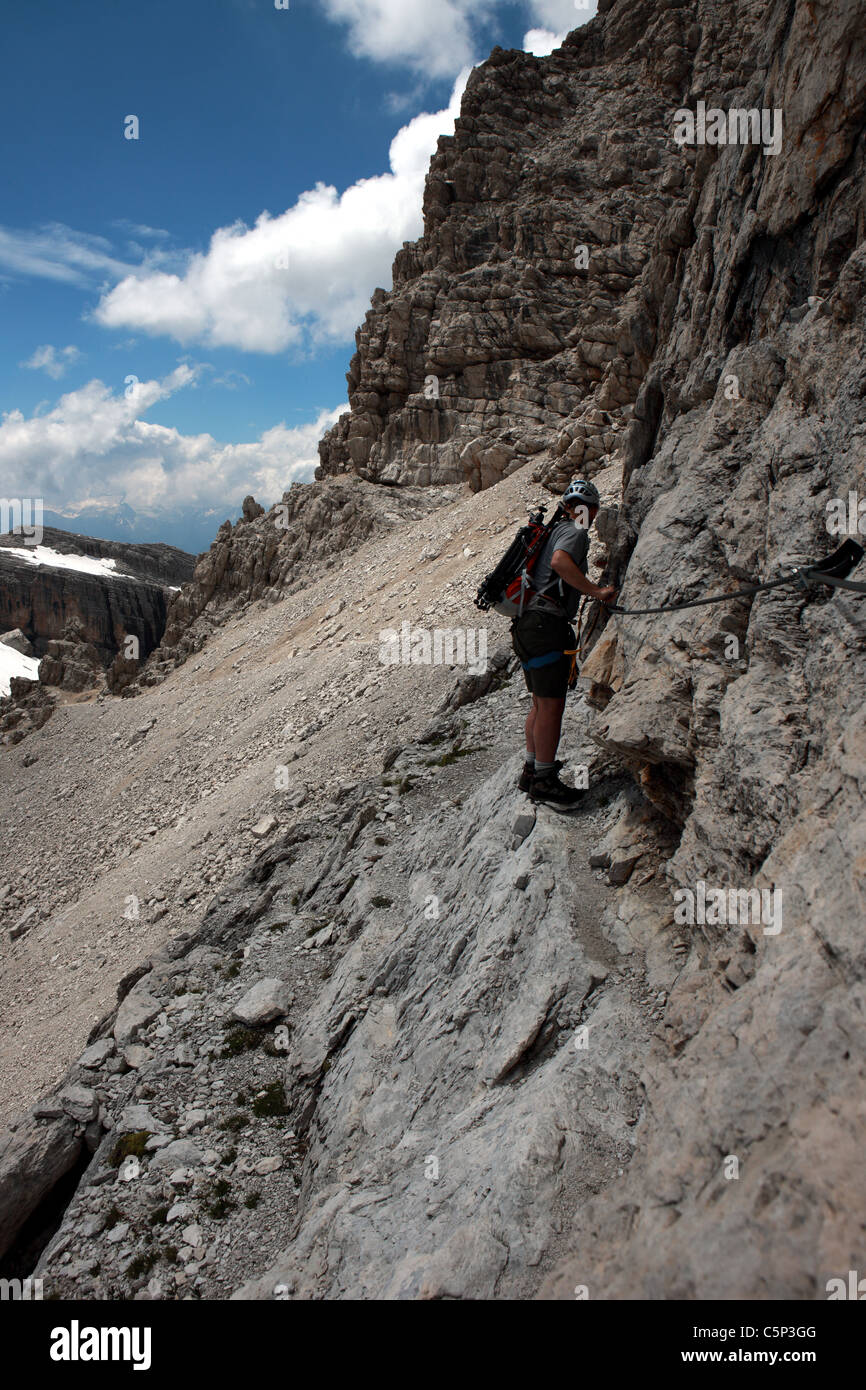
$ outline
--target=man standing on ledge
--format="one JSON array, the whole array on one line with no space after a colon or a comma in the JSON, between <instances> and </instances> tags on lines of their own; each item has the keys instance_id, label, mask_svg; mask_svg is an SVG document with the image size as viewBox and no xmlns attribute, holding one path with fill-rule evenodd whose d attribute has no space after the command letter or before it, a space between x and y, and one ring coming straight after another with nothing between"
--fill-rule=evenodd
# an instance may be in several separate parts
<instances>
[{"instance_id":1,"label":"man standing on ledge","mask_svg":"<svg viewBox=\"0 0 866 1390\"><path fill-rule=\"evenodd\" d=\"M572 666L571 654L576 650L577 638L571 624L576 615L581 593L609 603L616 597L616 588L595 586L585 574L589 548L589 529L597 516L601 498L595 485L582 479L571 483L559 503L567 515L555 525L532 573L532 591L522 615L512 622L512 645L523 667L532 702L526 722L526 761L518 784L520 789L529 793L531 799L561 810L571 810L583 793L561 781L557 773L563 764L555 760Z\"/></svg>"}]
</instances>

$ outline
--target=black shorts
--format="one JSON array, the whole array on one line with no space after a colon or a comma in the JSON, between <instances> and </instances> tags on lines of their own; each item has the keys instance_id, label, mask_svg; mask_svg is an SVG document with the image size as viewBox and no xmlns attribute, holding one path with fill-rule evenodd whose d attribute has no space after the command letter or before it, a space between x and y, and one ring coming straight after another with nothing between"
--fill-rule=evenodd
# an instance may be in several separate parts
<instances>
[{"instance_id":1,"label":"black shorts","mask_svg":"<svg viewBox=\"0 0 866 1390\"><path fill-rule=\"evenodd\" d=\"M577 645L574 629L566 618L530 610L512 623L512 646L521 663L556 652L560 653L559 659L540 666L523 669L526 685L530 692L543 698L564 698L567 693L573 657L564 655L565 651L573 651Z\"/></svg>"}]
</instances>

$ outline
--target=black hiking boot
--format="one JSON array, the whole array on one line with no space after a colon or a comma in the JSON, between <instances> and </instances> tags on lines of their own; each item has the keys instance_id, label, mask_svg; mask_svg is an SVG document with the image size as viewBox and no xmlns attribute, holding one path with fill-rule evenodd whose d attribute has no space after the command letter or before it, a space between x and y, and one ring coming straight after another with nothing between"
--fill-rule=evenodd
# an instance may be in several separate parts
<instances>
[{"instance_id":1,"label":"black hiking boot","mask_svg":"<svg viewBox=\"0 0 866 1390\"><path fill-rule=\"evenodd\" d=\"M535 765L525 762L518 782L518 789L522 792L528 793L531 788L532 780L535 774ZM561 761L554 762L554 773L558 773L565 764Z\"/></svg>"},{"instance_id":2,"label":"black hiking boot","mask_svg":"<svg viewBox=\"0 0 866 1390\"><path fill-rule=\"evenodd\" d=\"M529 793L530 798L533 802L547 805L556 810L566 812L574 810L585 794L583 790L571 787L563 783L559 778L556 770L532 777Z\"/></svg>"}]
</instances>

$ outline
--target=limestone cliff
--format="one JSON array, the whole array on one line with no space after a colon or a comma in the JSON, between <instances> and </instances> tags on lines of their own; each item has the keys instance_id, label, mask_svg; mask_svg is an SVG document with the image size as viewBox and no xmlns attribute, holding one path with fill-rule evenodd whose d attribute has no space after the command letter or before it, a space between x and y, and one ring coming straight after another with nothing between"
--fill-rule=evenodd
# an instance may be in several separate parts
<instances>
[{"instance_id":1,"label":"limestone cliff","mask_svg":"<svg viewBox=\"0 0 866 1390\"><path fill-rule=\"evenodd\" d=\"M375 776L329 742L308 810L288 812L272 790L284 719L266 703L287 672L261 674L260 837L273 837L241 875L222 880L198 926L137 965L61 1090L23 1118L0 1145L0 1234L9 1248L58 1173L43 1157L51 1125L68 1168L86 1147L94 1163L40 1265L64 1296L303 1298L571 1298L580 1286L594 1299L825 1298L828 1280L865 1267L864 1080L866 684L862 598L793 586L711 607L609 621L583 669L589 702L571 715L569 757L589 768L590 795L573 821L530 811L515 787L522 690L501 653L489 688L454 691L429 727L401 733ZM600 534L627 609L731 592L834 549L827 503L866 495L866 151L866 25L854 0L602 0L599 16L546 59L498 51L472 75L454 138L442 141L427 183L425 237L398 255L392 292L376 291L349 373L351 410L321 444L321 479L298 500L291 540L255 511L220 540L175 609L174 647L214 644L212 675L247 641L257 651L255 599L313 594L278 653L299 686L317 662L336 661L333 687L315 691L315 717L297 730L304 755L342 732L330 711L352 704L365 729L373 679L346 690L331 642L371 633L394 614L366 592L342 631L325 625L358 596L353 550L361 537L380 548L373 586L422 623L462 610L520 507L529 471L554 491L576 472L596 474L607 503ZM677 145L675 115L709 109L782 113L782 144ZM372 716L376 738L428 711L431 675L413 667L374 683L397 693ZM347 522L331 591L313 587L330 528L306 524L308 506ZM404 485L416 519L380 528L376 482ZM472 491L431 515L413 489L466 482ZM735 892L735 912L682 913L709 891ZM139 1142L142 1182L116 1176L125 1144ZM772 894L773 914L739 915L752 890ZM179 720L170 679L145 696ZM140 1263L134 1241L155 1229L153 1261ZM199 705L189 663L171 678Z\"/></svg>"},{"instance_id":2,"label":"limestone cliff","mask_svg":"<svg viewBox=\"0 0 866 1390\"><path fill-rule=\"evenodd\" d=\"M143 666L118 659L112 673L114 688L134 690L160 683L170 671L201 647L215 627L253 602L275 603L329 569L346 550L351 550L373 535L385 533L398 524L422 516L453 496L453 490L378 489L351 476L314 484L295 483L268 512L250 496L244 500L242 516L235 525L224 522L209 550L200 557L191 580L169 606L162 641Z\"/></svg>"},{"instance_id":3,"label":"limestone cliff","mask_svg":"<svg viewBox=\"0 0 866 1390\"><path fill-rule=\"evenodd\" d=\"M841 538L827 533L828 503L866 492L866 148L866 27L862 5L851 3L603 3L598 17L547 60L500 52L473 75L453 140L441 141L427 186L425 239L397 256L394 291L375 296L349 375L351 411L322 443L322 471L351 465L372 478L463 478L485 487L533 454L552 488L613 458L621 471L620 514L609 548L625 606L639 608L730 590L828 552ZM584 669L601 712L595 736L630 769L674 831L669 887L779 888L785 924L776 937L756 926L698 925L691 962L670 994L663 1031L644 1081L649 1098L629 1179L581 1214L573 1240L580 1254L553 1287L565 1294L587 1280L608 1297L806 1294L822 1276L862 1261L863 1186L855 1158L866 1060L859 1023L863 973L866 720L862 601L849 595L786 589L752 600L656 617L614 620ZM676 109L716 108L764 111L782 120L782 148L774 155L754 143L679 147L672 139ZM674 908L647 914L628 890L620 914L642 950L668 929ZM723 1156L739 1156L741 1180L724 1180ZM439 375L439 401L422 398L425 375ZM573 254L581 243L590 249L583 272Z\"/></svg>"},{"instance_id":4,"label":"limestone cliff","mask_svg":"<svg viewBox=\"0 0 866 1390\"><path fill-rule=\"evenodd\" d=\"M136 635L144 659L161 639L172 589L179 589L192 575L196 558L170 546L103 541L44 526L41 547L25 546L15 534L0 535L0 630L22 629L39 655L57 656L51 645L67 640L88 644L93 651L89 663L97 672L112 661L127 635ZM47 685L65 684L56 660L49 663L41 677ZM65 681L67 688L81 689L84 682ZM107 562L102 573L98 562ZM88 570L87 561L97 562Z\"/></svg>"}]
</instances>

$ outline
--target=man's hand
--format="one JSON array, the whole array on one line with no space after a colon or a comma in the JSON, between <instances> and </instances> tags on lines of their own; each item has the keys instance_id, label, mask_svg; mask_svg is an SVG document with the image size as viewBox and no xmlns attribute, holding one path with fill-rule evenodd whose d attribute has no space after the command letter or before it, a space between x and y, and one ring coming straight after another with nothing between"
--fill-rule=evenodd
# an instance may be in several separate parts
<instances>
[{"instance_id":1,"label":"man's hand","mask_svg":"<svg viewBox=\"0 0 866 1390\"><path fill-rule=\"evenodd\" d=\"M567 552L558 549L553 554L551 564L553 571L572 587L591 598L602 601L611 601L616 595L618 591L615 587L598 587L581 571Z\"/></svg>"}]
</instances>

